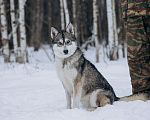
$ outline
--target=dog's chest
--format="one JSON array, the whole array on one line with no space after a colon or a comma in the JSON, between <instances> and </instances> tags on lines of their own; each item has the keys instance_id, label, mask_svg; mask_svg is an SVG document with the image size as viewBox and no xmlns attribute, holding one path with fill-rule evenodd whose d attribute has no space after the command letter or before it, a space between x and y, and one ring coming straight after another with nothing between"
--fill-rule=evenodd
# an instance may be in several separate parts
<instances>
[{"instance_id":1,"label":"dog's chest","mask_svg":"<svg viewBox=\"0 0 150 120\"><path fill-rule=\"evenodd\" d=\"M57 73L59 78L63 84L65 88L66 87L69 91L72 91L72 87L77 76L77 70L76 69L71 62L67 61L69 62L63 63L63 61L59 60L56 59L55 61Z\"/></svg>"}]
</instances>

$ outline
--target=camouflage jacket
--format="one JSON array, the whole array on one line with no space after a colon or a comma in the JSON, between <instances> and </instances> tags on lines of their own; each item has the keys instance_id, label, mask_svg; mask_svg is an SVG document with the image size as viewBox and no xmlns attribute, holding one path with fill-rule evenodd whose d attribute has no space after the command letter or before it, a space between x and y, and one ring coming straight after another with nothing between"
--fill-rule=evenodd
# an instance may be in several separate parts
<instances>
[{"instance_id":1,"label":"camouflage jacket","mask_svg":"<svg viewBox=\"0 0 150 120\"><path fill-rule=\"evenodd\" d=\"M131 17L138 16L150 16L150 0L122 0L121 5L123 13L123 18Z\"/></svg>"}]
</instances>

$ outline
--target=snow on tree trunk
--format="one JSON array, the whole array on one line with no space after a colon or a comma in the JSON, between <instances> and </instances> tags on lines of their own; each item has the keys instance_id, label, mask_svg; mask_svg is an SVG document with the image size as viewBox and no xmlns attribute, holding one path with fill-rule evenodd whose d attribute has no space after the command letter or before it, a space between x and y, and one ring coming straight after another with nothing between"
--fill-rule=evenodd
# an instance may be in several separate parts
<instances>
[{"instance_id":1,"label":"snow on tree trunk","mask_svg":"<svg viewBox=\"0 0 150 120\"><path fill-rule=\"evenodd\" d=\"M17 32L16 28L17 30L16 26L17 27L15 19L15 11L14 4L14 0L10 0L10 8L11 12L10 10L11 17L11 21L12 31L13 41L14 51L16 59L16 62L18 62L18 47L17 36Z\"/></svg>"},{"instance_id":2,"label":"snow on tree trunk","mask_svg":"<svg viewBox=\"0 0 150 120\"><path fill-rule=\"evenodd\" d=\"M2 42L3 48L4 60L5 62L9 62L10 60L9 47L8 34L7 30L8 32L7 20L6 15L5 2L4 1L6 0L0 0L0 10L1 16L0 14L1 18L1 32Z\"/></svg>"},{"instance_id":3,"label":"snow on tree trunk","mask_svg":"<svg viewBox=\"0 0 150 120\"><path fill-rule=\"evenodd\" d=\"M64 30L65 28L64 13L64 9L63 0L60 0L60 8L61 20L61 29Z\"/></svg>"},{"instance_id":4,"label":"snow on tree trunk","mask_svg":"<svg viewBox=\"0 0 150 120\"><path fill-rule=\"evenodd\" d=\"M20 58L19 62L21 63L25 63L26 57L26 35L25 24L25 20L24 5L25 4L24 0L20 0L18 1L19 3L19 18L20 26L19 24L20 30L20 43L21 51Z\"/></svg>"},{"instance_id":5,"label":"snow on tree trunk","mask_svg":"<svg viewBox=\"0 0 150 120\"><path fill-rule=\"evenodd\" d=\"M99 62L99 45L98 36L98 32L97 28L98 26L97 19L98 13L97 4L97 0L93 0L93 23L94 35L96 50L96 62Z\"/></svg>"},{"instance_id":6,"label":"snow on tree trunk","mask_svg":"<svg viewBox=\"0 0 150 120\"><path fill-rule=\"evenodd\" d=\"M109 48L110 60L117 60L118 58L118 38L117 27L116 20L115 5L115 0L107 0L107 11L108 27L108 34Z\"/></svg>"},{"instance_id":7,"label":"snow on tree trunk","mask_svg":"<svg viewBox=\"0 0 150 120\"><path fill-rule=\"evenodd\" d=\"M73 20L75 32L75 36L77 37L77 24L76 11L76 0L72 0L73 12Z\"/></svg>"},{"instance_id":8,"label":"snow on tree trunk","mask_svg":"<svg viewBox=\"0 0 150 120\"><path fill-rule=\"evenodd\" d=\"M65 18L66 22L66 26L70 23L69 14L68 8L67 5L67 0L63 0L64 6Z\"/></svg>"}]
</instances>

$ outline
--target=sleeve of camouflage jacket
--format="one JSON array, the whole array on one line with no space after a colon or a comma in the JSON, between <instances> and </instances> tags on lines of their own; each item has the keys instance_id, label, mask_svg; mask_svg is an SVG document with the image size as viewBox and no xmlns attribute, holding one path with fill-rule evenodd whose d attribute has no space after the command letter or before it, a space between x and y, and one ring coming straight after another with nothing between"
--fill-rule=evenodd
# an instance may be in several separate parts
<instances>
[{"instance_id":1,"label":"sleeve of camouflage jacket","mask_svg":"<svg viewBox=\"0 0 150 120\"><path fill-rule=\"evenodd\" d=\"M128 17L141 16L150 16L150 0L122 0L121 5L123 13L123 17L124 19Z\"/></svg>"},{"instance_id":2,"label":"sleeve of camouflage jacket","mask_svg":"<svg viewBox=\"0 0 150 120\"><path fill-rule=\"evenodd\" d=\"M150 16L150 0L122 0L121 4L123 15L124 23L126 29L127 27L127 19L128 17L143 16Z\"/></svg>"}]
</instances>

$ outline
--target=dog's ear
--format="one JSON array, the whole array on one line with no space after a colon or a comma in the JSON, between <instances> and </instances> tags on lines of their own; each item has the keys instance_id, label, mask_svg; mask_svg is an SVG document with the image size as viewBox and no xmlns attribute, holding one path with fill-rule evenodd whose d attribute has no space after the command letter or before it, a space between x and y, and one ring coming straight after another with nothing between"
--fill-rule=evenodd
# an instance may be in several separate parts
<instances>
[{"instance_id":1,"label":"dog's ear","mask_svg":"<svg viewBox=\"0 0 150 120\"><path fill-rule=\"evenodd\" d=\"M74 36L74 28L72 24L70 23L69 23L66 29L67 32L73 34Z\"/></svg>"},{"instance_id":2,"label":"dog's ear","mask_svg":"<svg viewBox=\"0 0 150 120\"><path fill-rule=\"evenodd\" d=\"M56 35L57 37L58 32L54 27L51 27L51 36L52 40Z\"/></svg>"}]
</instances>

